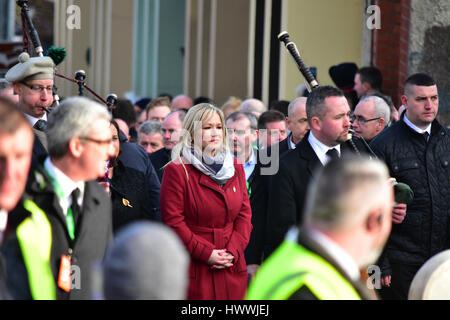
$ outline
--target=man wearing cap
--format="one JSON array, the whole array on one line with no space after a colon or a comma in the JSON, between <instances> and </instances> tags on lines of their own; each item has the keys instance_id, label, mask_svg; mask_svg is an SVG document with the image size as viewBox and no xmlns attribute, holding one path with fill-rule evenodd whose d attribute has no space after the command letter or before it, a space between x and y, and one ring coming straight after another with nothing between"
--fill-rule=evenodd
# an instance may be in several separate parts
<instances>
[{"instance_id":1,"label":"man wearing cap","mask_svg":"<svg viewBox=\"0 0 450 320\"><path fill-rule=\"evenodd\" d=\"M47 141L45 133L47 117L46 110L52 105L53 101L54 68L55 66L53 60L49 57L31 57L26 53L22 53L19 57L19 63L12 67L5 76L6 80L13 84L14 93L19 97L18 107L25 115L33 128L33 131L36 137L33 148L33 160L38 159L47 154Z\"/></svg>"}]
</instances>

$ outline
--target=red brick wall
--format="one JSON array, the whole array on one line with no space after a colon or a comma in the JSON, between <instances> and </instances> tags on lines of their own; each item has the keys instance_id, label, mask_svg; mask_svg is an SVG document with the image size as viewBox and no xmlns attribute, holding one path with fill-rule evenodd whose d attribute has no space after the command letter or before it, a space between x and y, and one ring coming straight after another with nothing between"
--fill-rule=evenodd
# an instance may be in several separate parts
<instances>
[{"instance_id":1,"label":"red brick wall","mask_svg":"<svg viewBox=\"0 0 450 320\"><path fill-rule=\"evenodd\" d=\"M373 30L372 57L372 64L380 69L383 76L383 92L391 96L397 108L402 104L400 99L403 92L403 84L407 78L408 74L408 54L409 36L410 14L410 0L374 0L373 2L380 7L381 15L381 29Z\"/></svg>"}]
</instances>

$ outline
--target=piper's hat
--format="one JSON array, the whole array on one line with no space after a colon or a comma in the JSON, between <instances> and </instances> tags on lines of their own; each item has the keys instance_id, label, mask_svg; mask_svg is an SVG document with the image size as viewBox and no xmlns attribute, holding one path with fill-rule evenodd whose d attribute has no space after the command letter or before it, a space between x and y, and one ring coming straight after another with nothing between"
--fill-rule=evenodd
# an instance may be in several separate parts
<instances>
[{"instance_id":1,"label":"piper's hat","mask_svg":"<svg viewBox=\"0 0 450 320\"><path fill-rule=\"evenodd\" d=\"M355 75L358 70L357 64L353 63L342 63L335 66L330 67L329 74L332 79L336 85L340 89L352 89L354 85L354 79Z\"/></svg>"},{"instance_id":2,"label":"piper's hat","mask_svg":"<svg viewBox=\"0 0 450 320\"><path fill-rule=\"evenodd\" d=\"M53 61L50 57L30 57L28 53L24 52L18 56L19 63L14 66L9 70L5 76L6 80L10 82L19 82L27 80L34 80L53 79L54 75L54 71L55 65Z\"/></svg>"}]
</instances>

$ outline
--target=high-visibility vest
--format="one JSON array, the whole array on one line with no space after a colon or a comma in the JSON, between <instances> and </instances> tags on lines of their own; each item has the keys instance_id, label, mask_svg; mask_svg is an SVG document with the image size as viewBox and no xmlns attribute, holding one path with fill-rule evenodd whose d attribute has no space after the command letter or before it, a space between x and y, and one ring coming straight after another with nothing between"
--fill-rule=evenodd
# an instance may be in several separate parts
<instances>
[{"instance_id":1,"label":"high-visibility vest","mask_svg":"<svg viewBox=\"0 0 450 320\"><path fill-rule=\"evenodd\" d=\"M16 233L21 250L28 276L31 294L34 300L56 300L56 289L55 282L50 265L50 258L52 242L52 237L51 226L44 212L31 200L24 200L24 208L31 213L31 216L25 219L17 228Z\"/></svg>"},{"instance_id":2,"label":"high-visibility vest","mask_svg":"<svg viewBox=\"0 0 450 320\"><path fill-rule=\"evenodd\" d=\"M320 300L361 300L360 296L356 290L349 281L342 276L331 264L318 255L306 249L295 241L296 237L292 235L288 236L276 251L261 265L248 289L246 299L249 300L287 300L296 292L303 287L307 287L311 293Z\"/></svg>"}]
</instances>

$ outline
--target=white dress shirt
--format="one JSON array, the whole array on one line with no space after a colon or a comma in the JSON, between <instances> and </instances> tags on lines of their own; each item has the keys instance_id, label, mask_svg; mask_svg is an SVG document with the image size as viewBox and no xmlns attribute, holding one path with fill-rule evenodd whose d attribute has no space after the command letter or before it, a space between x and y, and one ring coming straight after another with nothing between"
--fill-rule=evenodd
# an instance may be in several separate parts
<instances>
[{"instance_id":1,"label":"white dress shirt","mask_svg":"<svg viewBox=\"0 0 450 320\"><path fill-rule=\"evenodd\" d=\"M294 150L296 148L296 144L292 141L292 134L291 134L288 136L289 150Z\"/></svg>"},{"instance_id":2,"label":"white dress shirt","mask_svg":"<svg viewBox=\"0 0 450 320\"><path fill-rule=\"evenodd\" d=\"M257 161L256 155L252 147L251 152L248 161L243 165L246 179L247 181L253 172L256 165Z\"/></svg>"},{"instance_id":3,"label":"white dress shirt","mask_svg":"<svg viewBox=\"0 0 450 320\"><path fill-rule=\"evenodd\" d=\"M341 153L341 152L339 144L332 148L325 145L321 142L313 135L312 131L311 130L309 135L308 140L310 144L320 161L324 166L330 161L330 157L326 154L329 150L334 149L338 150L339 157Z\"/></svg>"},{"instance_id":4,"label":"white dress shirt","mask_svg":"<svg viewBox=\"0 0 450 320\"><path fill-rule=\"evenodd\" d=\"M415 125L407 118L406 113L403 119L405 123L412 129L420 134L422 134L426 132L428 132L429 135L431 135L431 122L428 127L424 130L420 128L419 128Z\"/></svg>"},{"instance_id":5,"label":"white dress shirt","mask_svg":"<svg viewBox=\"0 0 450 320\"><path fill-rule=\"evenodd\" d=\"M59 203L61 207L64 214L67 215L67 212L72 203L71 194L77 187L80 191L80 195L78 199L78 204L81 209L82 207L82 202L84 194L84 190L85 186L84 182L80 182L76 183L68 177L52 163L48 156L44 163L44 167L47 172L58 184L63 195L62 197L58 195L59 197Z\"/></svg>"},{"instance_id":6,"label":"white dress shirt","mask_svg":"<svg viewBox=\"0 0 450 320\"><path fill-rule=\"evenodd\" d=\"M7 225L8 214L6 210L0 210L0 244L2 243L3 239L3 235Z\"/></svg>"},{"instance_id":7,"label":"white dress shirt","mask_svg":"<svg viewBox=\"0 0 450 320\"><path fill-rule=\"evenodd\" d=\"M38 120L42 120L47 121L47 113L44 114L42 118L36 118L32 116L25 113L24 114L30 123L33 128L34 126Z\"/></svg>"}]
</instances>

